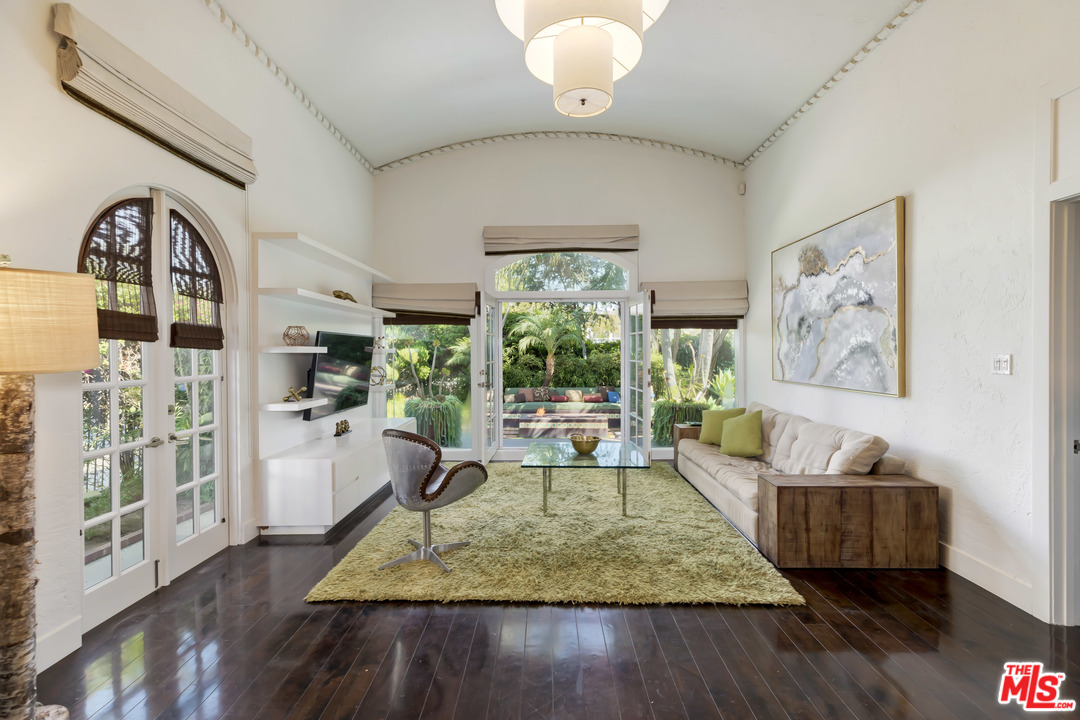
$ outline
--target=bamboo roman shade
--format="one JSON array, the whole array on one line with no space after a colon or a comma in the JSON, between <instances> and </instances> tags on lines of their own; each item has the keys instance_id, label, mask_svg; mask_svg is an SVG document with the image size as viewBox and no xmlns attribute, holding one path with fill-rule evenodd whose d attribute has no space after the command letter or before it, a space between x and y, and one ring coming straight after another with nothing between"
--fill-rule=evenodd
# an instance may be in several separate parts
<instances>
[{"instance_id":1,"label":"bamboo roman shade","mask_svg":"<svg viewBox=\"0 0 1080 720\"><path fill-rule=\"evenodd\" d=\"M220 317L220 305L223 300L220 278L216 264L208 246L194 226L179 212L172 210L170 214L171 270L173 289L173 322L171 330L171 347L210 349L223 349L223 336Z\"/></svg>"},{"instance_id":2,"label":"bamboo roman shade","mask_svg":"<svg viewBox=\"0 0 1080 720\"><path fill-rule=\"evenodd\" d=\"M454 324L467 325L479 312L479 291L476 283L436 283L432 284L388 283L374 283L372 287L372 305L377 308L394 312L397 317L384 319L384 325Z\"/></svg>"},{"instance_id":3,"label":"bamboo roman shade","mask_svg":"<svg viewBox=\"0 0 1080 720\"><path fill-rule=\"evenodd\" d=\"M485 255L496 255L553 252L632 252L638 250L639 240L639 225L586 225L582 226L485 226L483 232Z\"/></svg>"},{"instance_id":4,"label":"bamboo roman shade","mask_svg":"<svg viewBox=\"0 0 1080 720\"><path fill-rule=\"evenodd\" d=\"M101 338L154 342L159 338L152 283L151 226L153 212L151 198L136 198L121 201L108 208L96 219L84 241L80 255L79 270L95 277L97 281L98 332Z\"/></svg>"},{"instance_id":5,"label":"bamboo roman shade","mask_svg":"<svg viewBox=\"0 0 1080 720\"><path fill-rule=\"evenodd\" d=\"M241 188L255 180L256 171L252 158L252 139L66 3L54 4L53 30L63 37L58 52L59 75L64 90L74 98L207 171Z\"/></svg>"},{"instance_id":6,"label":"bamboo roman shade","mask_svg":"<svg viewBox=\"0 0 1080 720\"><path fill-rule=\"evenodd\" d=\"M728 281L668 282L641 283L641 290L652 292L651 326L656 329L690 327L722 329L735 329L737 319L743 318L748 310L748 287L745 280Z\"/></svg>"}]
</instances>

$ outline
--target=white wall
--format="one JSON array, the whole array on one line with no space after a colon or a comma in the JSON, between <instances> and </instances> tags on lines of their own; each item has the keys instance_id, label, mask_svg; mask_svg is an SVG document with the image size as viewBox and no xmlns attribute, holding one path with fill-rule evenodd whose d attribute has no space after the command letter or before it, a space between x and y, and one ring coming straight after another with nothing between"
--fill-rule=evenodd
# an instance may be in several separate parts
<instances>
[{"instance_id":1,"label":"white wall","mask_svg":"<svg viewBox=\"0 0 1080 720\"><path fill-rule=\"evenodd\" d=\"M169 188L195 203L209 216L225 242L235 272L239 302L228 308L239 332L238 415L242 521L249 535L254 528L249 400L248 271L248 230L298 230L365 260L371 252L372 179L296 100L198 2L134 3L117 0L83 0L75 4L79 10L254 138L255 162L261 175L247 193L221 182L76 102L60 90L56 67L57 37L51 31L51 4L45 0L0 3L0 60L7 94L0 122L0 252L10 252L17 267L74 271L83 234L106 198L125 188L149 184ZM79 376L71 374L38 377L36 471L38 503L38 612L39 668L44 668L78 646L81 632L81 429Z\"/></svg>"},{"instance_id":2,"label":"white wall","mask_svg":"<svg viewBox=\"0 0 1080 720\"><path fill-rule=\"evenodd\" d=\"M908 460L908 473L941 484L944 564L1024 609L1034 612L1032 586L1039 557L1032 519L1032 385L1044 368L1033 366L1032 297L1045 289L1047 278L1033 276L1033 228L1035 109L1040 87L1080 67L1075 28L1080 26L1080 4L1066 0L1035 0L1019 4L998 0L933 0L920 11L747 170L747 237L751 311L747 321L748 397L817 419L873 432L889 440L895 453ZM907 199L907 399L892 399L773 382L770 361L770 251L897 195ZM993 353L1012 353L1016 370L1012 376L991 376L990 360Z\"/></svg>"},{"instance_id":3,"label":"white wall","mask_svg":"<svg viewBox=\"0 0 1080 720\"><path fill-rule=\"evenodd\" d=\"M640 228L639 275L641 280L718 280L744 278L743 199L736 192L742 173L712 161L658 149L602 140L565 138L522 140L485 145L436 156L375 176L375 265L401 282L475 282L483 288L486 263L481 232L486 225L639 224Z\"/></svg>"}]
</instances>

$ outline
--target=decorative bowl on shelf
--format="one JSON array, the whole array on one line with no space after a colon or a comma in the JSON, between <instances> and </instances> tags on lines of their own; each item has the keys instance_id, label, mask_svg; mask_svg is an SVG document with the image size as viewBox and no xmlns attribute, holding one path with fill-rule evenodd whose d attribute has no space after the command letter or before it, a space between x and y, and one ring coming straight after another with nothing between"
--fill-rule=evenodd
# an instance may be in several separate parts
<instances>
[{"instance_id":1,"label":"decorative bowl on shelf","mask_svg":"<svg viewBox=\"0 0 1080 720\"><path fill-rule=\"evenodd\" d=\"M591 454L595 451L601 439L595 436L588 436L575 434L570 437L571 443L575 450L580 454L586 455Z\"/></svg>"}]
</instances>

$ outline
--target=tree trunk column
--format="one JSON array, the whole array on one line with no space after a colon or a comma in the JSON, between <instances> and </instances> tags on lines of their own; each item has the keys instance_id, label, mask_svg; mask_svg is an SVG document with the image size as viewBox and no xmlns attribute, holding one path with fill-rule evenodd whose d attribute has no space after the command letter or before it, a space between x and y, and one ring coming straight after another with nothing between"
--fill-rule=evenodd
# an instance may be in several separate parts
<instances>
[{"instance_id":1,"label":"tree trunk column","mask_svg":"<svg viewBox=\"0 0 1080 720\"><path fill-rule=\"evenodd\" d=\"M33 459L34 377L30 375L0 375L0 579L0 710L0 719L29 720L35 717L36 680L34 607L35 603L34 552L35 504L33 485Z\"/></svg>"}]
</instances>

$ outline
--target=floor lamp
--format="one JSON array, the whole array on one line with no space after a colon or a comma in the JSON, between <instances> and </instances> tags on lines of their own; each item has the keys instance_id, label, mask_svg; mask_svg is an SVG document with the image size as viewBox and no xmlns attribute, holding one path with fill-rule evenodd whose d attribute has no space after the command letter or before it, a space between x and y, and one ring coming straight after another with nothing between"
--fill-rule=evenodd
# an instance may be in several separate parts
<instances>
[{"instance_id":1,"label":"floor lamp","mask_svg":"<svg viewBox=\"0 0 1080 720\"><path fill-rule=\"evenodd\" d=\"M67 718L68 712L60 706L36 707L35 576L34 572L35 500L33 471L35 374L85 370L100 365L96 309L95 281L94 276L8 268L8 256L0 256L0 680L0 720L31 720L36 717Z\"/></svg>"}]
</instances>

